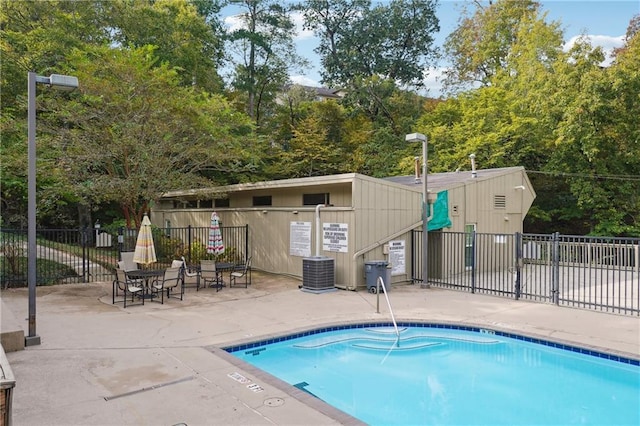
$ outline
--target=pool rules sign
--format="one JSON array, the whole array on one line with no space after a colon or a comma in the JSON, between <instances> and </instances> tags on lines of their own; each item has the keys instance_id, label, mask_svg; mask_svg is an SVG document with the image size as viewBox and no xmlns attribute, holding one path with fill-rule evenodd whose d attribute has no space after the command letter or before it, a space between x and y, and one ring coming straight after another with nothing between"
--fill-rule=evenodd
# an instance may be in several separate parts
<instances>
[{"instance_id":1,"label":"pool rules sign","mask_svg":"<svg viewBox=\"0 0 640 426\"><path fill-rule=\"evenodd\" d=\"M348 253L348 224L344 223L323 223L323 250L333 252Z\"/></svg>"}]
</instances>

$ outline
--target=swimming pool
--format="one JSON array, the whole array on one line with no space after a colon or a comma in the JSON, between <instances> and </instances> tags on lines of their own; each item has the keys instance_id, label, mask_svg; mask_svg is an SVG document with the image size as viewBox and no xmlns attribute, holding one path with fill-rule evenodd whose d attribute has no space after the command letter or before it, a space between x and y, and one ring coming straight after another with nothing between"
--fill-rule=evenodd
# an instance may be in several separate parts
<instances>
[{"instance_id":1,"label":"swimming pool","mask_svg":"<svg viewBox=\"0 0 640 426\"><path fill-rule=\"evenodd\" d=\"M271 374L368 424L413 424L436 425L467 424L550 424L640 425L640 361L500 331L444 324L399 323L400 341L396 346L396 334L391 324L368 323L314 330L289 336L225 348L227 352Z\"/></svg>"}]
</instances>

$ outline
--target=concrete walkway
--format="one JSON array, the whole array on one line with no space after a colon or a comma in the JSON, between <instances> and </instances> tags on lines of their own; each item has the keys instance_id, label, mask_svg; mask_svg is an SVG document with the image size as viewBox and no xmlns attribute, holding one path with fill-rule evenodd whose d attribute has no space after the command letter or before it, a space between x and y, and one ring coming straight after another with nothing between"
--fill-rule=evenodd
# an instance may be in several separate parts
<instances>
[{"instance_id":1,"label":"concrete walkway","mask_svg":"<svg viewBox=\"0 0 640 426\"><path fill-rule=\"evenodd\" d=\"M356 420L301 392L295 392L278 381L236 362L217 347L245 340L330 324L367 320L389 320L384 297L380 299L380 314L376 313L376 295L363 292L340 291L322 294L312 294L300 291L296 280L255 272L251 288L225 288L219 292L188 288L184 301L175 300L128 307L111 304L111 283L72 284L37 288L37 331L42 344L6 354L17 381L13 404L13 425L223 425L290 425L359 424ZM527 334L605 350L640 359L640 318L607 314L493 297L407 285L394 287L389 295L397 319L461 323ZM2 292L3 306L27 327L28 300L26 289L10 289Z\"/></svg>"}]
</instances>

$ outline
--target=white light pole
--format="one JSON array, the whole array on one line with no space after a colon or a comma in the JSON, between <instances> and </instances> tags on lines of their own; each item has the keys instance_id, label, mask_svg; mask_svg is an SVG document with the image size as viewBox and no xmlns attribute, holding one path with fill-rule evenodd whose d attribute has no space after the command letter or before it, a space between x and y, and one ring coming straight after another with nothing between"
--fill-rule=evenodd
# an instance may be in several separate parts
<instances>
[{"instance_id":1,"label":"white light pole","mask_svg":"<svg viewBox=\"0 0 640 426\"><path fill-rule=\"evenodd\" d=\"M36 333L36 285L37 281L36 270L37 249L36 240L36 87L37 83L44 84L64 90L72 90L78 87L78 81L77 77L55 74L48 77L40 76L33 72L28 72L28 274L27 278L29 295L28 300L28 335L25 339L25 346L40 345L40 338Z\"/></svg>"},{"instance_id":2,"label":"white light pole","mask_svg":"<svg viewBox=\"0 0 640 426\"><path fill-rule=\"evenodd\" d=\"M422 251L422 277L423 281L422 288L428 288L428 237L428 188L427 177L428 169L427 142L427 138L424 134L418 133L414 133L405 135L405 142L422 142L423 154L423 186L422 209L423 230L422 243L423 246Z\"/></svg>"}]
</instances>

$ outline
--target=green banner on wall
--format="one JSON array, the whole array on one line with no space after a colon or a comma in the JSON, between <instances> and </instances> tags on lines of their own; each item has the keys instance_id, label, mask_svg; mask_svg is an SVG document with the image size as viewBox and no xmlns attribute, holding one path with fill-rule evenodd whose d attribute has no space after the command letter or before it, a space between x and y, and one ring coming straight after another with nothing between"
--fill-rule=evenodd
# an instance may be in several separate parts
<instances>
[{"instance_id":1,"label":"green banner on wall","mask_svg":"<svg viewBox=\"0 0 640 426\"><path fill-rule=\"evenodd\" d=\"M437 194L437 198L435 202L430 206L432 213L432 218L428 222L428 230L431 231L438 230L447 227L451 227L452 223L449 216L448 207L448 191L442 191Z\"/></svg>"}]
</instances>

